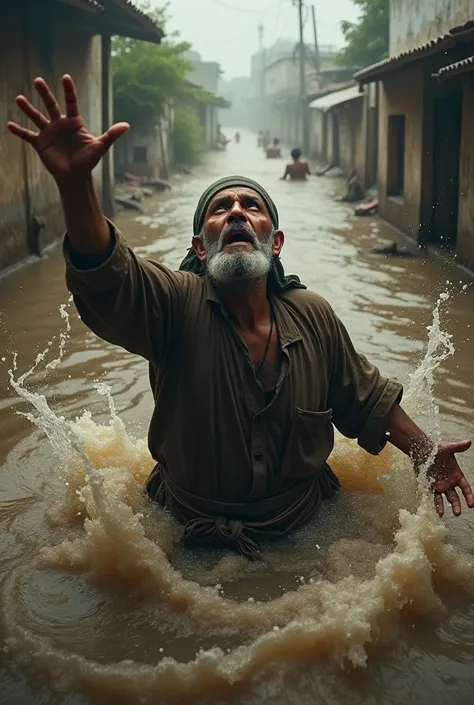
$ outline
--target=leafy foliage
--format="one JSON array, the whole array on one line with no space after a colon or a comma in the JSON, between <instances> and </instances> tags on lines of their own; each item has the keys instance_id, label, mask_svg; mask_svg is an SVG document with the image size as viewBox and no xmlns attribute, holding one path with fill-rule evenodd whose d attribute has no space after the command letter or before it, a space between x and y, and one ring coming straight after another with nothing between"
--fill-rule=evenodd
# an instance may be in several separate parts
<instances>
[{"instance_id":1,"label":"leafy foliage","mask_svg":"<svg viewBox=\"0 0 474 705\"><path fill-rule=\"evenodd\" d=\"M344 20L341 24L342 29L347 45L340 53L337 61L341 65L360 68L374 64L388 56L389 40L389 0L353 0L354 4L361 8L359 20L356 24Z\"/></svg>"},{"instance_id":2,"label":"leafy foliage","mask_svg":"<svg viewBox=\"0 0 474 705\"><path fill-rule=\"evenodd\" d=\"M112 47L112 61L114 96L114 120L128 122L138 131L147 131L157 124L160 117L164 115L166 106L171 102L192 98L198 101L208 101L207 93L191 85L185 78L191 66L185 57L185 52L191 47L188 43L177 40L176 34L158 45L123 37L114 37ZM146 5L141 6L161 27L166 22L166 9L151 9Z\"/></svg>"},{"instance_id":3,"label":"leafy foliage","mask_svg":"<svg viewBox=\"0 0 474 705\"><path fill-rule=\"evenodd\" d=\"M172 136L173 149L174 151L174 159L176 163L191 166L199 162L203 149L204 140L203 131L197 115L194 111L187 109L182 105L175 110Z\"/></svg>"}]
</instances>

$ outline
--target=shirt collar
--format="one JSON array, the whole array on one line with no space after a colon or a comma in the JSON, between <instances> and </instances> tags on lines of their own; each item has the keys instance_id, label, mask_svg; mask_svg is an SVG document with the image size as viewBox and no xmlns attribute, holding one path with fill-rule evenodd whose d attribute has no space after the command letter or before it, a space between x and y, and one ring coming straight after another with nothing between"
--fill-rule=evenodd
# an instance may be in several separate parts
<instances>
[{"instance_id":1,"label":"shirt collar","mask_svg":"<svg viewBox=\"0 0 474 705\"><path fill-rule=\"evenodd\" d=\"M289 308L281 297L272 293L270 297L279 334L281 346L284 347L302 339L301 333L290 312ZM207 291L207 300L223 308L224 306L218 295L216 290L209 277L205 276Z\"/></svg>"}]
</instances>

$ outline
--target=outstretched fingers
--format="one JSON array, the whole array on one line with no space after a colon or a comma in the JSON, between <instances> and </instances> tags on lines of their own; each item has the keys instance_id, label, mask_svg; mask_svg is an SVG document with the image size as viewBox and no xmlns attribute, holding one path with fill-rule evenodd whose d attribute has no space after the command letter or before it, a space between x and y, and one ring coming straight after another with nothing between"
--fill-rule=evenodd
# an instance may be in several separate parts
<instances>
[{"instance_id":1,"label":"outstretched fingers","mask_svg":"<svg viewBox=\"0 0 474 705\"><path fill-rule=\"evenodd\" d=\"M16 102L18 106L27 117L41 130L45 128L49 123L48 119L36 108L29 102L25 96L20 95L16 97Z\"/></svg>"},{"instance_id":2,"label":"outstretched fingers","mask_svg":"<svg viewBox=\"0 0 474 705\"><path fill-rule=\"evenodd\" d=\"M470 485L464 476L463 476L461 480L457 483L462 492L465 499L466 503L469 508L474 508L474 496Z\"/></svg>"},{"instance_id":3,"label":"outstretched fingers","mask_svg":"<svg viewBox=\"0 0 474 705\"><path fill-rule=\"evenodd\" d=\"M58 120L61 116L61 111L59 106L54 96L46 82L41 78L37 78L34 80L34 84L39 94L43 101L51 120Z\"/></svg>"},{"instance_id":4,"label":"outstretched fingers","mask_svg":"<svg viewBox=\"0 0 474 705\"><path fill-rule=\"evenodd\" d=\"M69 74L65 74L62 78L62 82L65 100L66 109L66 113L67 117L74 118L79 116L78 98L74 82L72 78Z\"/></svg>"},{"instance_id":5,"label":"outstretched fingers","mask_svg":"<svg viewBox=\"0 0 474 705\"><path fill-rule=\"evenodd\" d=\"M129 128L129 124L124 122L113 124L105 133L103 133L98 139L103 144L104 150L104 154Z\"/></svg>"},{"instance_id":6,"label":"outstretched fingers","mask_svg":"<svg viewBox=\"0 0 474 705\"><path fill-rule=\"evenodd\" d=\"M33 145L38 137L38 133L36 133L17 124L13 122L8 122L8 128L11 133L29 143Z\"/></svg>"},{"instance_id":7,"label":"outstretched fingers","mask_svg":"<svg viewBox=\"0 0 474 705\"><path fill-rule=\"evenodd\" d=\"M455 516L459 516L461 513L461 505L458 494L455 489L451 489L446 492L446 497L452 508L452 511Z\"/></svg>"}]
</instances>

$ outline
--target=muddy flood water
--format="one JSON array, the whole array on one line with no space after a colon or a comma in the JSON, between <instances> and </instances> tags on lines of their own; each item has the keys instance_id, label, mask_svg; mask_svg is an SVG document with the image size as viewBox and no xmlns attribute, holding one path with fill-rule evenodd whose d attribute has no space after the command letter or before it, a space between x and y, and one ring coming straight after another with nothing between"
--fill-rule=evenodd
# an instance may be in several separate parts
<instances>
[{"instance_id":1,"label":"muddy flood water","mask_svg":"<svg viewBox=\"0 0 474 705\"><path fill-rule=\"evenodd\" d=\"M182 549L179 529L164 512L146 503L142 485L152 466L145 440L152 407L145 361L99 340L86 330L67 298L61 256L55 253L0 280L0 702L4 705L74 705L186 703L353 704L472 703L474 680L474 512L438 519L421 482L418 486L408 460L389 448L376 459L359 450L354 442L338 438L331 462L344 487L337 500L326 504L311 524L281 543L268 546L259 562L252 564L234 554ZM344 185L327 177L294 184L280 181L284 161L267 161L255 147L255 136L244 132L242 143L210 157L194 174L174 178L172 192L145 201L145 214L121 214L116 220L137 252L177 267L190 242L192 214L199 195L212 180L227 173L244 173L262 182L277 202L286 236L283 258L285 268L328 299L347 326L357 346L388 375L397 376L406 385L405 406L428 432L457 440L473 436L474 383L473 288L459 270L431 259L379 257L370 250L397 237L377 218L354 218L351 208L333 201ZM468 479L474 481L474 450L461 457ZM38 355L48 348L33 371L25 377Z\"/></svg>"}]
</instances>

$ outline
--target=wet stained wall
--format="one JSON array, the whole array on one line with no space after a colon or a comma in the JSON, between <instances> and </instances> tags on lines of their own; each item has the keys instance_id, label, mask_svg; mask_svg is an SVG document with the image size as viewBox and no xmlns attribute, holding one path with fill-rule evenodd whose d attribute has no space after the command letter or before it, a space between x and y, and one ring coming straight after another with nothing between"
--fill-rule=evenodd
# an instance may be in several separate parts
<instances>
[{"instance_id":1,"label":"wet stained wall","mask_svg":"<svg viewBox=\"0 0 474 705\"><path fill-rule=\"evenodd\" d=\"M448 32L452 28L463 24L474 17L474 0L390 0L390 56L394 56L404 51L414 48Z\"/></svg>"},{"instance_id":2,"label":"wet stained wall","mask_svg":"<svg viewBox=\"0 0 474 705\"><path fill-rule=\"evenodd\" d=\"M472 119L474 108L474 82L471 74L463 79L463 109L460 160L460 185L459 202L457 254L460 262L474 271L474 125Z\"/></svg>"},{"instance_id":3,"label":"wet stained wall","mask_svg":"<svg viewBox=\"0 0 474 705\"><path fill-rule=\"evenodd\" d=\"M409 68L389 74L381 87L380 96L379 141L379 168L378 172L380 207L380 215L405 233L416 238L420 221L420 212L422 161L423 93L423 68L419 65L413 68ZM388 186L388 132L389 118L393 115L405 115L404 183L403 195L389 195Z\"/></svg>"},{"instance_id":4,"label":"wet stained wall","mask_svg":"<svg viewBox=\"0 0 474 705\"><path fill-rule=\"evenodd\" d=\"M367 140L365 114L366 116L365 102L365 98L361 98L350 102L343 106L339 113L340 153L340 166L347 174L351 168L356 168L363 181L365 180L366 139Z\"/></svg>"},{"instance_id":5,"label":"wet stained wall","mask_svg":"<svg viewBox=\"0 0 474 705\"><path fill-rule=\"evenodd\" d=\"M6 121L14 120L27 125L14 103L16 94L23 93L37 106L41 107L32 85L33 79L41 74L56 92L60 88L61 74L70 72L76 81L82 112L91 131L99 134L101 123L101 79L100 38L67 23L47 5L23 1L2 6L2 22L0 26L0 43L2 54L0 65L0 176L2 187L0 191L0 270L14 264L60 236L64 228L57 189L51 177L45 172L33 150L7 132ZM37 242L31 225L35 216L44 218L45 226ZM101 185L100 167L95 176L99 189Z\"/></svg>"}]
</instances>

